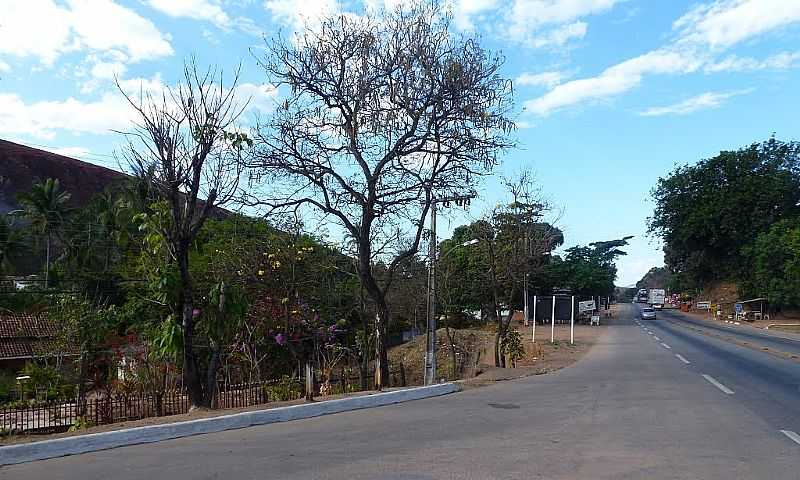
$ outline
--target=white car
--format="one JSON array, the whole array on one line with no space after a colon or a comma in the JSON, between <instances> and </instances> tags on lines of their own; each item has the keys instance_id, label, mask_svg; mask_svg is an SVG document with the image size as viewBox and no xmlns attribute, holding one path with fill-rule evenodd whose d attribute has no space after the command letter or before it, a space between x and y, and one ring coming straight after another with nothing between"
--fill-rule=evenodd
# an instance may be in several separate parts
<instances>
[{"instance_id":1,"label":"white car","mask_svg":"<svg viewBox=\"0 0 800 480\"><path fill-rule=\"evenodd\" d=\"M642 320L655 320L656 318L656 313L654 309L649 307L645 308L643 308L641 312L641 316Z\"/></svg>"}]
</instances>

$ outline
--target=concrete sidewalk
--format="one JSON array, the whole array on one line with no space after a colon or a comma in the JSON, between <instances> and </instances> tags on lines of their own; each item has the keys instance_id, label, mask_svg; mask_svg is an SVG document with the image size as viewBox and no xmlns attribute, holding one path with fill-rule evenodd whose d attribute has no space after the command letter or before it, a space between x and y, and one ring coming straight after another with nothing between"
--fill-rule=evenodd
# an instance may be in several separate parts
<instances>
[{"instance_id":1,"label":"concrete sidewalk","mask_svg":"<svg viewBox=\"0 0 800 480\"><path fill-rule=\"evenodd\" d=\"M0 447L0 465L8 465L96 451L131 445L156 442L165 440L281 422L314 417L336 413L388 405L449 394L460 390L454 382L436 385L412 388L306 404L275 408L181 422L156 425L127 429Z\"/></svg>"}]
</instances>

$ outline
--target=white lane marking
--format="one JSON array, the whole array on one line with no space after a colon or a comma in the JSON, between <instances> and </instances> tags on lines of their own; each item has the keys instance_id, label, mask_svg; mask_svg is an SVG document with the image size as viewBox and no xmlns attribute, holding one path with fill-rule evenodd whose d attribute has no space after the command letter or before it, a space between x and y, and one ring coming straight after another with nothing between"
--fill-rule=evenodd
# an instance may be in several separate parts
<instances>
[{"instance_id":1,"label":"white lane marking","mask_svg":"<svg viewBox=\"0 0 800 480\"><path fill-rule=\"evenodd\" d=\"M655 335L654 334L653 332L648 330L647 333L651 335Z\"/></svg>"},{"instance_id":2,"label":"white lane marking","mask_svg":"<svg viewBox=\"0 0 800 480\"><path fill-rule=\"evenodd\" d=\"M800 445L800 435L793 431L787 430L780 430L780 432L787 436L790 439L796 443Z\"/></svg>"},{"instance_id":3,"label":"white lane marking","mask_svg":"<svg viewBox=\"0 0 800 480\"><path fill-rule=\"evenodd\" d=\"M662 342L661 345L666 348L669 349L671 349L671 347L665 343Z\"/></svg>"},{"instance_id":4,"label":"white lane marking","mask_svg":"<svg viewBox=\"0 0 800 480\"><path fill-rule=\"evenodd\" d=\"M702 374L702 375L706 380L726 394L730 395L734 394L734 391L733 391L721 383L711 376L706 374Z\"/></svg>"},{"instance_id":5,"label":"white lane marking","mask_svg":"<svg viewBox=\"0 0 800 480\"><path fill-rule=\"evenodd\" d=\"M660 341L661 340L658 336L654 336L654 338L656 341Z\"/></svg>"},{"instance_id":6,"label":"white lane marking","mask_svg":"<svg viewBox=\"0 0 800 480\"><path fill-rule=\"evenodd\" d=\"M686 358L679 354L675 354L676 357L681 361L686 364L690 364L691 362L686 359Z\"/></svg>"}]
</instances>

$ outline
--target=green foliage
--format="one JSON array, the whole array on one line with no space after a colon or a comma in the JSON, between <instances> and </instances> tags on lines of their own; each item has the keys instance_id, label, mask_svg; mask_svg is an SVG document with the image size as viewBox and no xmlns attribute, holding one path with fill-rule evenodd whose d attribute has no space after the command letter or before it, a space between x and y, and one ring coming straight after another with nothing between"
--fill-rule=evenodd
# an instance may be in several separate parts
<instances>
[{"instance_id":1,"label":"green foliage","mask_svg":"<svg viewBox=\"0 0 800 480\"><path fill-rule=\"evenodd\" d=\"M75 422L68 430L70 432L74 432L78 431L85 430L93 426L94 426L92 421L85 417L78 417Z\"/></svg>"},{"instance_id":2,"label":"green foliage","mask_svg":"<svg viewBox=\"0 0 800 480\"><path fill-rule=\"evenodd\" d=\"M272 385L264 387L267 394L267 398L272 401L284 401L295 400L301 397L303 393L303 386L301 381L296 378L284 375L279 381Z\"/></svg>"},{"instance_id":3,"label":"green foliage","mask_svg":"<svg viewBox=\"0 0 800 480\"><path fill-rule=\"evenodd\" d=\"M16 390L16 384L15 375L8 372L0 372L0 404L10 401L14 395Z\"/></svg>"},{"instance_id":4,"label":"green foliage","mask_svg":"<svg viewBox=\"0 0 800 480\"><path fill-rule=\"evenodd\" d=\"M769 303L776 306L783 306L800 307L800 219L780 221L758 236L752 244L744 249L744 255L751 267L751 273L742 287L745 295L754 297L764 295L768 298Z\"/></svg>"},{"instance_id":5,"label":"green foliage","mask_svg":"<svg viewBox=\"0 0 800 480\"><path fill-rule=\"evenodd\" d=\"M6 275L13 274L15 270L15 260L22 256L25 251L24 235L22 231L14 228L10 219L4 215L0 215L0 275Z\"/></svg>"},{"instance_id":6,"label":"green foliage","mask_svg":"<svg viewBox=\"0 0 800 480\"><path fill-rule=\"evenodd\" d=\"M649 232L663 239L666 264L670 270L681 275L680 283L699 285L709 281L725 279L738 274L746 274L748 266L743 255L743 248L773 224L783 219L796 217L800 211L800 142L783 142L773 138L736 151L724 151L712 158L703 160L694 165L680 166L664 178L660 178L652 193L656 204L653 216L649 218Z\"/></svg>"},{"instance_id":7,"label":"green foliage","mask_svg":"<svg viewBox=\"0 0 800 480\"><path fill-rule=\"evenodd\" d=\"M23 216L32 222L32 226L37 233L46 234L63 225L66 216L69 211L67 204L71 195L61 189L59 180L50 178L43 181L35 183L30 191L18 194L18 200L23 208Z\"/></svg>"},{"instance_id":8,"label":"green foliage","mask_svg":"<svg viewBox=\"0 0 800 480\"><path fill-rule=\"evenodd\" d=\"M594 295L609 296L613 294L617 270L615 264L615 258L627 254L619 248L626 245L632 237L628 236L621 239L593 243L588 246L578 246L567 249L564 258L556 258L548 269L548 274L557 287L570 289L575 295Z\"/></svg>"},{"instance_id":9,"label":"green foliage","mask_svg":"<svg viewBox=\"0 0 800 480\"><path fill-rule=\"evenodd\" d=\"M501 352L511 360L512 365L516 366L516 362L524 357L525 351L522 334L515 329L511 328L503 336L501 340Z\"/></svg>"}]
</instances>

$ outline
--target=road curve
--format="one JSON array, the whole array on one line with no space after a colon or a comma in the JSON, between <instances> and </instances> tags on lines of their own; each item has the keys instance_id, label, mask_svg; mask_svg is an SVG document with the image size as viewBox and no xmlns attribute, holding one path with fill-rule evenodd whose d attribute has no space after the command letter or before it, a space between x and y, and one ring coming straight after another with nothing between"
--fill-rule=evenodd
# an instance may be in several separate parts
<instances>
[{"instance_id":1,"label":"road curve","mask_svg":"<svg viewBox=\"0 0 800 480\"><path fill-rule=\"evenodd\" d=\"M791 392L791 383L800 384L800 373L794 363L681 328L663 320L639 322L637 307L623 304L619 318L606 329L599 341L578 364L555 373L507 382L438 398L362 411L142 445L0 468L0 478L9 479L213 479L532 479L799 479L800 445L789 434L800 432L796 406L800 391ZM779 415L764 413L779 409L788 413Z\"/></svg>"}]
</instances>

